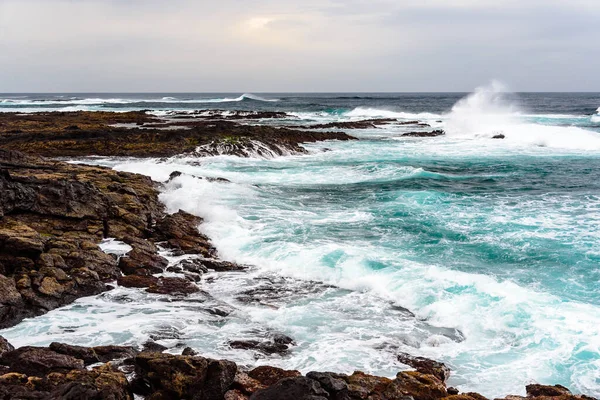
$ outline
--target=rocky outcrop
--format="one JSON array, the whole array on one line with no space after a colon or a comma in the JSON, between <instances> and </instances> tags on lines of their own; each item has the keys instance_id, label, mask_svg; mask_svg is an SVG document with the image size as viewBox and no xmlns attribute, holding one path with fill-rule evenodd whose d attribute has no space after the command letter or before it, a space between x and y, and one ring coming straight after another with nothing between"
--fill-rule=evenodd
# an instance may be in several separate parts
<instances>
[{"instance_id":1,"label":"rocky outcrop","mask_svg":"<svg viewBox=\"0 0 600 400\"><path fill-rule=\"evenodd\" d=\"M252 113L239 113L240 118L228 115L226 120L219 118L191 118L187 115L187 120L164 119L141 112L120 113L92 112L22 114L0 113L0 147L50 157L75 157L95 155L110 156L165 157L188 153L204 155L229 154L243 156L254 154L266 156L305 152L302 143L326 140L349 140L354 138L341 132L318 132L270 126L241 124L228 119L249 119ZM268 117L264 114L255 114L255 118ZM277 114L271 117L281 117Z\"/></svg>"},{"instance_id":2,"label":"rocky outcrop","mask_svg":"<svg viewBox=\"0 0 600 400\"><path fill-rule=\"evenodd\" d=\"M445 132L442 130L434 130L432 131L422 131L408 132L401 135L403 137L433 137L445 135Z\"/></svg>"},{"instance_id":3,"label":"rocky outcrop","mask_svg":"<svg viewBox=\"0 0 600 400\"><path fill-rule=\"evenodd\" d=\"M160 279L149 276L163 271L169 263L159 255L155 242L162 242L166 247L185 253L214 257L216 252L206 237L197 231L202 220L184 212L167 215L158 199L157 184L145 176L114 171L106 168L76 165L43 159L17 152L0 149L0 267L0 328L12 326L27 317L36 316L69 303L80 297L97 294L110 289L107 283L116 279L128 287L148 287L150 291L158 293L192 293L199 290L187 280ZM133 247L127 255L119 259L100 250L99 243L105 237L117 238ZM122 274L135 276L125 279Z\"/></svg>"},{"instance_id":4,"label":"rocky outcrop","mask_svg":"<svg viewBox=\"0 0 600 400\"><path fill-rule=\"evenodd\" d=\"M310 372L303 376L299 371L263 366L247 371L230 361L204 358L188 347L182 355L160 353L164 349L154 345L156 350L139 352L130 347L110 346L86 347L55 343L48 347L23 347L15 350L0 336L0 343L10 349L0 357L0 363L4 369L0 371L0 399L99 399L132 400L134 394L147 399L230 400L454 400L487 400L484 396L473 392L461 393L457 389L447 388L438 375L440 363L422 358L410 357L404 361L414 363L421 371L401 371L392 379L370 375L358 370L350 375L327 372ZM508 396L503 400L595 400L589 396L573 395L566 387L531 384L526 387L527 397ZM88 366L99 362L108 362L93 368ZM431 369L433 374L424 371Z\"/></svg>"}]
</instances>

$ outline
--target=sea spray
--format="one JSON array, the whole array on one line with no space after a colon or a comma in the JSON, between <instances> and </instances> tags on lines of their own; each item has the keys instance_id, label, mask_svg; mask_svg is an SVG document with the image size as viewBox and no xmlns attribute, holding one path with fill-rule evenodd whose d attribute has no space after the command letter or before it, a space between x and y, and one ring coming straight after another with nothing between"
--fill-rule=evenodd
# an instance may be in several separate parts
<instances>
[{"instance_id":1,"label":"sea spray","mask_svg":"<svg viewBox=\"0 0 600 400\"><path fill-rule=\"evenodd\" d=\"M507 87L497 81L493 81L490 85L477 88L474 92L457 102L452 108L451 112L443 117L443 126L447 135L454 138L467 139L478 139L501 138L513 144L581 150L600 150L600 133L573 126L559 126L531 123L523 118L524 111L514 99L516 95L507 91Z\"/></svg>"}]
</instances>

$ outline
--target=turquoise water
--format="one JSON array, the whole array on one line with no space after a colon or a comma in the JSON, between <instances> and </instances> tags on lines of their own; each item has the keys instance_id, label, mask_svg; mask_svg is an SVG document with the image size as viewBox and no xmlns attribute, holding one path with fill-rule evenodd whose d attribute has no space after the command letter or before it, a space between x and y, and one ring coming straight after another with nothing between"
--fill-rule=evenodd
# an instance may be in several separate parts
<instances>
[{"instance_id":1,"label":"turquoise water","mask_svg":"<svg viewBox=\"0 0 600 400\"><path fill-rule=\"evenodd\" d=\"M57 339L85 344L114 342L139 343L161 325L177 326L187 343L209 355L227 357L250 364L274 364L289 368L350 372L355 369L391 376L402 367L393 357L398 349L448 362L453 371L450 383L464 390L475 390L491 397L523 392L526 383L562 384L577 392L600 396L600 127L589 95L524 97L521 102L537 104L527 110L487 89L460 100L449 95L412 99L415 109L399 108L393 101L361 99L310 98L297 110L296 124L381 116L423 120L446 130L447 136L432 138L401 138L406 126L353 131L360 141L307 144L310 154L269 159L221 156L205 159L179 157L169 160L96 159L92 162L149 175L164 182L175 169L186 173L167 184L161 196L170 210L184 209L206 218L202 229L213 239L222 257L257 266L247 276L223 275L202 284L214 297L238 308L234 318L224 321L198 320L198 314L179 303L162 304L145 295L119 288L115 293L84 300L1 333L20 344L46 343ZM249 326L257 330L269 328L294 336L299 346L287 357L258 360L223 346L223 338L237 333ZM241 304L235 295L253 284L251 278L276 280L288 276L295 295L270 307ZM232 183L208 182L193 176L225 177ZM413 319L397 313L394 307L406 307L416 315ZM294 105L274 103L255 107L281 109ZM489 139L499 131L507 136L504 140ZM267 121L263 123L291 123L287 121Z\"/></svg>"}]
</instances>

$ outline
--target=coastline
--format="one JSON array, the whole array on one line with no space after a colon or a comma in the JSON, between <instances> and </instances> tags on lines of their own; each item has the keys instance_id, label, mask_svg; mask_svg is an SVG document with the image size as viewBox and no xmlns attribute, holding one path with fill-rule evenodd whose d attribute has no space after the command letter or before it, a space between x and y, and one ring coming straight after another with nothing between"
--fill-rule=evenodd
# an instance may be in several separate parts
<instances>
[{"instance_id":1,"label":"coastline","mask_svg":"<svg viewBox=\"0 0 600 400\"><path fill-rule=\"evenodd\" d=\"M127 278L121 278L121 282L134 286L152 289L157 293L178 293L183 296L188 292L194 291L192 281L199 277L193 275L174 281L163 278L151 278L153 272L161 272L167 265L159 256L156 244L168 243L171 250L178 251L178 254L197 251L204 261L208 258L212 260L192 266L181 266L183 272L185 268L198 268L194 271L186 269L186 273L201 275L204 269L216 269L228 270L242 269L243 267L230 264L225 264L214 260L215 253L207 239L197 232L191 233L201 221L186 213L179 213L174 217L165 214L158 201L156 186L147 179L133 174L117 173L109 169L93 167L76 166L60 163L55 163L27 156L17 153L5 152L3 167L9 174L2 175L13 184L24 185L31 189L31 185L35 186L32 190L36 193L44 192L47 188L43 186L50 184L49 191L53 190L52 186L57 179L69 182L70 176L80 174L76 181L87 181L96 187L95 195L104 196L117 204L116 207L126 211L116 210L112 212L114 204L105 203L104 200L96 202L103 205L90 211L86 210L82 211L77 209L82 204L72 204L67 207L60 207L66 210L63 214L57 213L54 208L50 209L46 208L49 204L39 204L30 199L25 202L29 210L35 209L36 216L43 215L50 219L45 226L32 229L38 231L39 237L29 230L11 221L10 229L16 232L20 232L20 236L11 236L17 238L4 247L14 249L13 243L18 243L20 247L16 247L26 255L31 255L28 262L21 260L21 268L29 268L32 261L37 268L37 261L33 261L32 257L48 258L47 256L41 257L42 254L58 254L69 267L61 250L46 251L48 231L42 231L57 222L53 219L60 215L60 220L70 220L75 219L86 220L86 228L77 232L84 232L78 239L77 249L83 252L94 252L93 254L104 261L103 266L93 266L106 273L93 281L91 292L87 289L80 292L69 293L70 296L87 295L98 293L108 288L104 280L111 281L118 278L119 271L128 273ZM415 399L432 399L445 398L452 394L440 385L442 378L403 373L394 381L357 374L354 378L335 375L330 374L324 377L291 378L284 383L297 390L304 390L303 395L320 396L326 398L344 398L339 396L349 395L345 398L400 398L404 396L411 396ZM36 292L31 298L35 299L32 304L41 304L40 298L45 299L41 296L51 296L55 299L59 299L45 305L45 309L51 309L63 305L60 299L66 299L62 294L71 290L69 282L57 269L62 270L63 264L58 257L51 256L53 265L44 265L39 268L55 268L45 270L38 282L37 286L33 290L31 284L27 288L27 282L22 283L23 288ZM32 144L36 143L30 136L26 142L18 141L0 142L0 147L17 148L23 148L27 142L28 149L32 153L42 152L47 155L66 157L72 157L76 155L89 155L90 148L97 148L99 140L83 140L85 146L59 155L64 141L57 141L56 145L50 146L45 150ZM121 241L131 246L134 252L118 260L109 261L106 257L99 255L99 249L88 244L81 245L91 237L97 239L110 237ZM261 142L276 155L277 148L292 151L304 141L300 139L317 140L319 136L308 136L304 133L291 133L285 130L284 133L297 136L292 140L287 138L279 142ZM220 145L211 147L216 152L226 151L230 154L241 155L245 154L243 150L249 141L243 140L233 140L219 131ZM190 387L184 388L185 392L173 392L171 387L165 388L165 381L153 382L150 386L154 393L160 392L154 398L167 398L175 396L186 396L192 394L197 389L190 380ZM167 358L169 363L178 363L183 361L186 365L197 363L211 365L210 361L204 362L200 359L173 358L169 356L155 356L138 355L137 362L152 364L148 359L159 359L161 363ZM228 385L223 385L227 391L220 394L224 395L232 390L240 393L230 393L228 398L244 398L250 395L254 398L278 398L268 397L264 394L254 396L250 389L239 390L234 388L235 376L235 370L234 377ZM545 389L538 393L533 390L531 397L538 397L535 393L543 397L556 397L567 398L568 394L561 388ZM227 370L226 377L219 377L227 383L230 379L234 368L229 364L214 364L218 370ZM161 150L151 149L154 155L168 156L175 148L170 146L168 150ZM12 289L4 292L14 294L6 303L13 308L18 301L17 296ZM63 236L67 233L72 232L77 224L69 224L59 236ZM260 141L260 135L246 125L240 125L246 133L248 129L259 136L252 139ZM36 310L31 310L13 320L17 322L18 318L36 315ZM97 155L124 155L123 153L115 154L110 148ZM14 169L27 170L26 174L15 174L20 178L15 180ZM463 394L461 398L481 399L473 394ZM84 139L89 132L84 129L83 132L77 132L77 136ZM133 156L142 151L140 147L125 155ZM11 382L22 382L25 378L21 376L18 379L11 375ZM321 138L333 139L344 138L337 133L337 137L320 135ZM5 212L3 221L11 217L15 206L9 213ZM141 143L145 143L146 135L136 136ZM23 217L22 221L37 224L29 217ZM108 175L112 184L106 184L103 175ZM80 258L73 257L73 265L82 262ZM337 381L331 384L332 379L344 381L347 387ZM19 186L17 192L30 192ZM89 187L72 189L85 192ZM135 196L144 198L139 201L132 200ZM106 218L97 218L98 214L107 215ZM159 233L155 232L154 226L159 226ZM86 201L85 206L97 203ZM274 338L271 345L279 345ZM139 219L140 209L144 217ZM104 286L96 285L100 280ZM14 257L26 258L20 254ZM360 389L350 390L349 386ZM152 188L144 190L144 185ZM57 199L65 199L64 194ZM280 385L275 390L283 390ZM327 385L335 388L329 390ZM49 250L58 248L51 246ZM205 372L199 371L200 376ZM73 208L79 212L72 212ZM119 375L119 382L123 378ZM393 381L393 385L395 392L391 388ZM260 388L268 392L267 388ZM73 129L74 132L82 129ZM119 183L112 187L114 182ZM186 228L180 229L183 224ZM213 154L209 151L206 155ZM155 133L160 137L161 133ZM253 146L252 151L257 150ZM249 344L238 344L242 346ZM111 140L111 136L106 140Z\"/></svg>"}]
</instances>

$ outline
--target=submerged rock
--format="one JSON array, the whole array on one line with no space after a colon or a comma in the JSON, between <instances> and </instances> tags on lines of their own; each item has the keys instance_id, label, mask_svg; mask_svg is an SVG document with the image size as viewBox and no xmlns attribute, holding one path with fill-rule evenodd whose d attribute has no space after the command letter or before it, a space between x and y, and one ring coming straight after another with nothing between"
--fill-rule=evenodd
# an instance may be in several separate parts
<instances>
[{"instance_id":1,"label":"submerged rock","mask_svg":"<svg viewBox=\"0 0 600 400\"><path fill-rule=\"evenodd\" d=\"M196 285L192 283L188 280L184 278L170 277L160 277L157 281L150 285L146 291L150 293L162 294L179 295L186 295L194 293L201 291Z\"/></svg>"}]
</instances>

